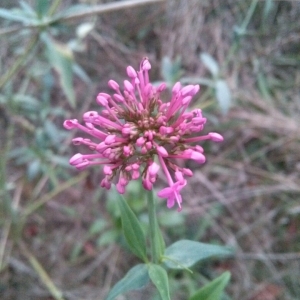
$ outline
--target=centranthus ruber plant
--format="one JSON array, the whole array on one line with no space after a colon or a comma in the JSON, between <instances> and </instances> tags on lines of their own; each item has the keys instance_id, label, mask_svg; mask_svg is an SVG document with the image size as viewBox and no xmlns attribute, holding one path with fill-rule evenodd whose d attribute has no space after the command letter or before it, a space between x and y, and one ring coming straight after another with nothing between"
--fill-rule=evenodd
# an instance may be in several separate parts
<instances>
[{"instance_id":1,"label":"centranthus ruber plant","mask_svg":"<svg viewBox=\"0 0 300 300\"><path fill-rule=\"evenodd\" d=\"M211 140L215 142L223 142L223 137L217 133L199 134L203 131L206 121L200 109L189 110L189 105L200 89L199 85L189 85L182 87L178 81L172 89L169 101L163 101L161 95L167 85L163 83L156 87L150 83L149 77L150 61L145 57L141 62L138 72L132 66L127 67L128 80L124 80L123 89L115 80L109 80L108 85L113 91L111 95L106 93L99 93L96 100L102 109L98 111L89 111L83 114L84 126L76 119L66 120L63 125L67 129L78 129L85 133L85 137L78 137L73 139L74 145L85 145L91 152L87 154L77 153L70 160L70 164L81 170L91 166L102 166L104 178L99 185L109 190L114 182L118 194L124 194L129 181L141 179L142 187L147 190L149 225L149 243L138 219L124 199L120 197L119 205L121 214L123 232L129 247L134 254L144 261L130 270L124 278L115 285L106 299L113 299L120 294L144 286L151 280L158 290L162 299L170 299L167 274L166 269L186 269L201 260L212 256L233 254L231 250L224 247L185 240L179 241L166 248L156 217L155 201L152 192L154 184L159 176L165 176L167 185L157 192L158 197L166 199L168 208L172 208L176 204L179 212L182 208L182 200L181 191L187 184L186 178L193 176L193 171L178 164L178 160L194 160L198 165L205 162L204 150L198 143L205 140ZM229 279L229 274L225 273L211 283L211 293L217 293L216 300L220 296ZM205 286L189 299L203 299L200 295L207 295L210 286ZM150 242L151 259L148 258L147 247Z\"/></svg>"},{"instance_id":2,"label":"centranthus ruber plant","mask_svg":"<svg viewBox=\"0 0 300 300\"><path fill-rule=\"evenodd\" d=\"M101 186L110 189L112 181L115 177L117 181L116 188L120 194L124 194L127 184L132 180L137 180L141 175L143 187L147 190L152 190L160 168L169 185L158 192L158 196L167 199L167 205L170 209L176 202L180 211L182 207L182 198L180 194L181 189L186 185L186 178L194 175L190 169L181 167L176 164L176 159L194 160L197 164L203 164L205 160L203 148L195 143L208 139L218 142L224 141L220 134L212 132L205 135L198 135L203 129L206 122L200 109L187 110L192 99L199 90L199 85L189 85L184 87L178 82L173 86L171 100L167 102L162 101L161 94L166 88L165 82L155 88L149 81L149 71L152 67L146 57L141 63L139 71L135 71L131 66L126 67L129 80L124 80L124 87L122 92L118 83L113 80L108 81L109 87L114 91L114 95L99 92L96 101L104 109L99 113L95 111L88 111L82 116L86 125L81 125L77 119L67 120L63 123L66 129L76 128L90 135L93 139L79 137L72 140L75 145L86 145L94 154L85 154L77 153L70 160L70 164L81 170L91 165L103 165L103 171L106 177L101 181Z\"/></svg>"}]
</instances>

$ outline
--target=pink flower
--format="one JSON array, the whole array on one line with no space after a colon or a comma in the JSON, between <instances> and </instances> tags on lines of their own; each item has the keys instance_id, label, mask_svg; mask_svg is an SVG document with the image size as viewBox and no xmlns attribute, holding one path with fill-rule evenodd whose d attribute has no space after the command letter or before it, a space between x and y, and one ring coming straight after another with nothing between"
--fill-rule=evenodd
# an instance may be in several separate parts
<instances>
[{"instance_id":1,"label":"pink flower","mask_svg":"<svg viewBox=\"0 0 300 300\"><path fill-rule=\"evenodd\" d=\"M203 148L195 143L209 139L216 142L220 142L224 139L220 134L213 132L201 136L197 134L203 130L206 121L200 109L188 110L188 106L199 89L199 85L190 85L183 87L178 81L173 87L170 102L163 102L160 95L166 88L165 82L156 88L149 82L149 72L151 66L147 58L143 58L138 71L130 66L126 67L129 80L125 80L122 89L118 83L109 79L108 86L115 92L111 95L104 93L99 93L96 102L103 107L102 112L90 111L83 114L84 126L75 119L64 121L64 127L69 130L78 129L91 137L91 139L78 137L72 140L74 145L84 145L93 153L89 154L76 154L70 160L70 164L80 170L92 165L103 165L103 172L105 176L100 185L108 190L116 177L116 187L119 193L125 193L127 184L131 181L142 177L143 188L151 191L160 171L167 178L168 186L158 192L158 196L167 199L167 207L172 208L176 202L180 211L182 200L180 193L186 182L185 178L194 175L190 169L181 167L176 164L177 159L193 160L200 164L205 163L205 158Z\"/></svg>"}]
</instances>

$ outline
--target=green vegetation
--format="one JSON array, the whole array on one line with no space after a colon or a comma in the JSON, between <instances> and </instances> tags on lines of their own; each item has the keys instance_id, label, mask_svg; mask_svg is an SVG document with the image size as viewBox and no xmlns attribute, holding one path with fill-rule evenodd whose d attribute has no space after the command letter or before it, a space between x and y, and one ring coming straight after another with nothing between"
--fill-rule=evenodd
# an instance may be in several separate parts
<instances>
[{"instance_id":1,"label":"green vegetation","mask_svg":"<svg viewBox=\"0 0 300 300\"><path fill-rule=\"evenodd\" d=\"M205 130L220 132L226 140L221 144L203 143L209 163L201 166L189 165L195 174L189 181L189 186L182 195L184 204L182 212L167 209L164 202L159 203L158 221L163 229L166 247L179 239L186 239L229 246L235 249L235 257L198 263L192 273L174 269L168 286L173 300L184 300L197 293L201 299L218 284L228 284L223 299L242 300L270 299L297 300L300 294L300 203L300 132L299 128L300 112L300 5L299 1L251 0L242 1L156 0L117 1L73 0L30 0L16 1L2 0L0 10L0 199L0 299L66 299L75 300L104 299L113 285L129 272L132 265L140 262L127 249L132 248L143 258L145 249L135 249L134 241L126 242L122 234L120 210L114 191L107 192L99 187L102 174L98 168L91 168L81 173L69 166L68 160L75 152L70 145L75 133L67 131L62 127L63 120L76 116L80 119L84 111L98 109L95 99L98 92L110 92L106 82L112 78L122 82L126 66L131 65L137 68L142 57L148 56L152 65L151 77L166 82L169 88L179 79L183 84L201 84L201 89L191 106L203 109L209 121ZM142 224L141 237L147 230L146 201L139 183L134 181L125 197ZM148 284L142 290L128 293L123 299L160 299L152 285ZM151 273L154 278L164 280L164 269L152 267ZM142 275L147 271L145 265L137 265ZM207 282L211 282L207 289L199 289ZM214 292L219 296L221 289Z\"/></svg>"}]
</instances>

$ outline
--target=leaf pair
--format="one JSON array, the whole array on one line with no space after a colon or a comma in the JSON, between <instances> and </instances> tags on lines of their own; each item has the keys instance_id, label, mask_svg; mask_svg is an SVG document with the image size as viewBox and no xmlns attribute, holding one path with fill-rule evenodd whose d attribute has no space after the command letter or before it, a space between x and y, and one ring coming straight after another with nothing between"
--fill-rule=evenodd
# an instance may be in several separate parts
<instances>
[{"instance_id":1,"label":"leaf pair","mask_svg":"<svg viewBox=\"0 0 300 300\"><path fill-rule=\"evenodd\" d=\"M163 300L170 300L170 295L168 277L166 269L186 269L200 261L212 257L223 257L233 255L233 250L222 246L206 244L187 240L182 240L174 243L165 250L164 243L157 223L155 230L156 234L155 243L158 243L159 252L161 253L157 264L149 263L147 256L147 249L146 238L141 226L137 218L126 202L120 195L118 203L120 209L123 229L125 238L130 249L134 254L145 262L136 266L129 270L125 277L116 284L107 296L106 300L111 300L120 294L136 289L144 287L151 280L158 290L160 295ZM200 289L190 300L205 299L200 295L205 295L216 291L214 284L212 289L206 288ZM229 280L228 273L226 278L220 282L220 294ZM217 281L216 285L219 285L219 281ZM217 298L208 298L211 299L219 299ZM226 284L224 285L225 280Z\"/></svg>"},{"instance_id":2,"label":"leaf pair","mask_svg":"<svg viewBox=\"0 0 300 300\"><path fill-rule=\"evenodd\" d=\"M119 295L128 292L132 290L140 289L148 284L150 279L156 287L159 292L160 296L162 300L170 300L170 294L167 273L165 269L158 265L152 264L139 264L134 267L128 271L124 278L119 281L113 288L110 292L106 299L107 300L113 300ZM230 278L230 272L227 271L203 287L198 290L195 294L191 296L188 300L218 300L221 298L223 291L229 282Z\"/></svg>"},{"instance_id":3,"label":"leaf pair","mask_svg":"<svg viewBox=\"0 0 300 300\"><path fill-rule=\"evenodd\" d=\"M162 299L165 300L170 300L168 280L167 271L160 266L153 264L139 264L134 267L128 271L124 278L119 281L113 288L110 292L106 299L107 300L112 300L119 295L127 292L132 290L139 289L147 285L150 279L154 284L158 290Z\"/></svg>"}]
</instances>

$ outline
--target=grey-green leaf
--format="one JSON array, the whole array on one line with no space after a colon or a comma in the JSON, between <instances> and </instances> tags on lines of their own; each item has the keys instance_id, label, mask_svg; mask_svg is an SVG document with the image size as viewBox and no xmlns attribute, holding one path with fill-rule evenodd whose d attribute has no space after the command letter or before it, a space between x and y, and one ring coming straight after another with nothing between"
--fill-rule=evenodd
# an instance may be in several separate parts
<instances>
[{"instance_id":1,"label":"grey-green leaf","mask_svg":"<svg viewBox=\"0 0 300 300\"><path fill-rule=\"evenodd\" d=\"M163 262L165 266L171 269L183 269L188 268L200 261L206 259L213 257L223 257L232 256L234 252L231 248L226 247L217 245L207 244L194 241L186 240L181 240L176 242L167 248L165 252Z\"/></svg>"},{"instance_id":2,"label":"grey-green leaf","mask_svg":"<svg viewBox=\"0 0 300 300\"><path fill-rule=\"evenodd\" d=\"M9 10L10 9L4 9L0 8L0 17L6 19L14 21L18 21L24 23L24 24L28 24L33 22L33 18L30 16L26 16L22 10L14 8Z\"/></svg>"},{"instance_id":3,"label":"grey-green leaf","mask_svg":"<svg viewBox=\"0 0 300 300\"><path fill-rule=\"evenodd\" d=\"M124 198L120 194L118 203L121 213L122 226L124 235L130 249L133 253L144 261L147 261L146 248L146 239L144 233L140 224L137 218L129 206Z\"/></svg>"},{"instance_id":4,"label":"grey-green leaf","mask_svg":"<svg viewBox=\"0 0 300 300\"><path fill-rule=\"evenodd\" d=\"M35 5L36 11L39 17L46 16L48 12L51 2L48 0L36 0L35 3Z\"/></svg>"},{"instance_id":5,"label":"grey-green leaf","mask_svg":"<svg viewBox=\"0 0 300 300\"><path fill-rule=\"evenodd\" d=\"M170 300L170 295L168 277L166 270L160 266L155 264L150 264L149 267L149 276L151 280L156 287L160 295L162 300Z\"/></svg>"},{"instance_id":6,"label":"grey-green leaf","mask_svg":"<svg viewBox=\"0 0 300 300\"><path fill-rule=\"evenodd\" d=\"M193 296L188 299L190 300L217 300L221 299L221 298L223 291L227 285L231 277L230 272L227 271L220 276L215 279L211 282L207 284L196 292Z\"/></svg>"},{"instance_id":7,"label":"grey-green leaf","mask_svg":"<svg viewBox=\"0 0 300 300\"><path fill-rule=\"evenodd\" d=\"M148 269L146 264L139 264L134 267L128 271L128 272L112 289L109 293L106 298L106 300L113 300L119 295L125 293L129 291L138 289L144 287L149 281Z\"/></svg>"},{"instance_id":8,"label":"grey-green leaf","mask_svg":"<svg viewBox=\"0 0 300 300\"><path fill-rule=\"evenodd\" d=\"M231 93L226 81L222 80L217 80L215 85L216 93L216 97L220 107L223 114L226 114L228 111L231 105L232 101Z\"/></svg>"},{"instance_id":9,"label":"grey-green leaf","mask_svg":"<svg viewBox=\"0 0 300 300\"><path fill-rule=\"evenodd\" d=\"M69 49L67 45L56 42L56 41L48 36L44 35L43 38L47 47L47 55L50 63L53 68L58 72L61 86L62 86L63 90L66 95L69 102L72 107L75 107L75 95L73 85L73 52Z\"/></svg>"},{"instance_id":10,"label":"grey-green leaf","mask_svg":"<svg viewBox=\"0 0 300 300\"><path fill-rule=\"evenodd\" d=\"M203 52L205 53L201 53L200 58L202 62L205 66L210 72L213 76L213 77L217 77L219 74L219 67L217 62L210 54Z\"/></svg>"}]
</instances>

